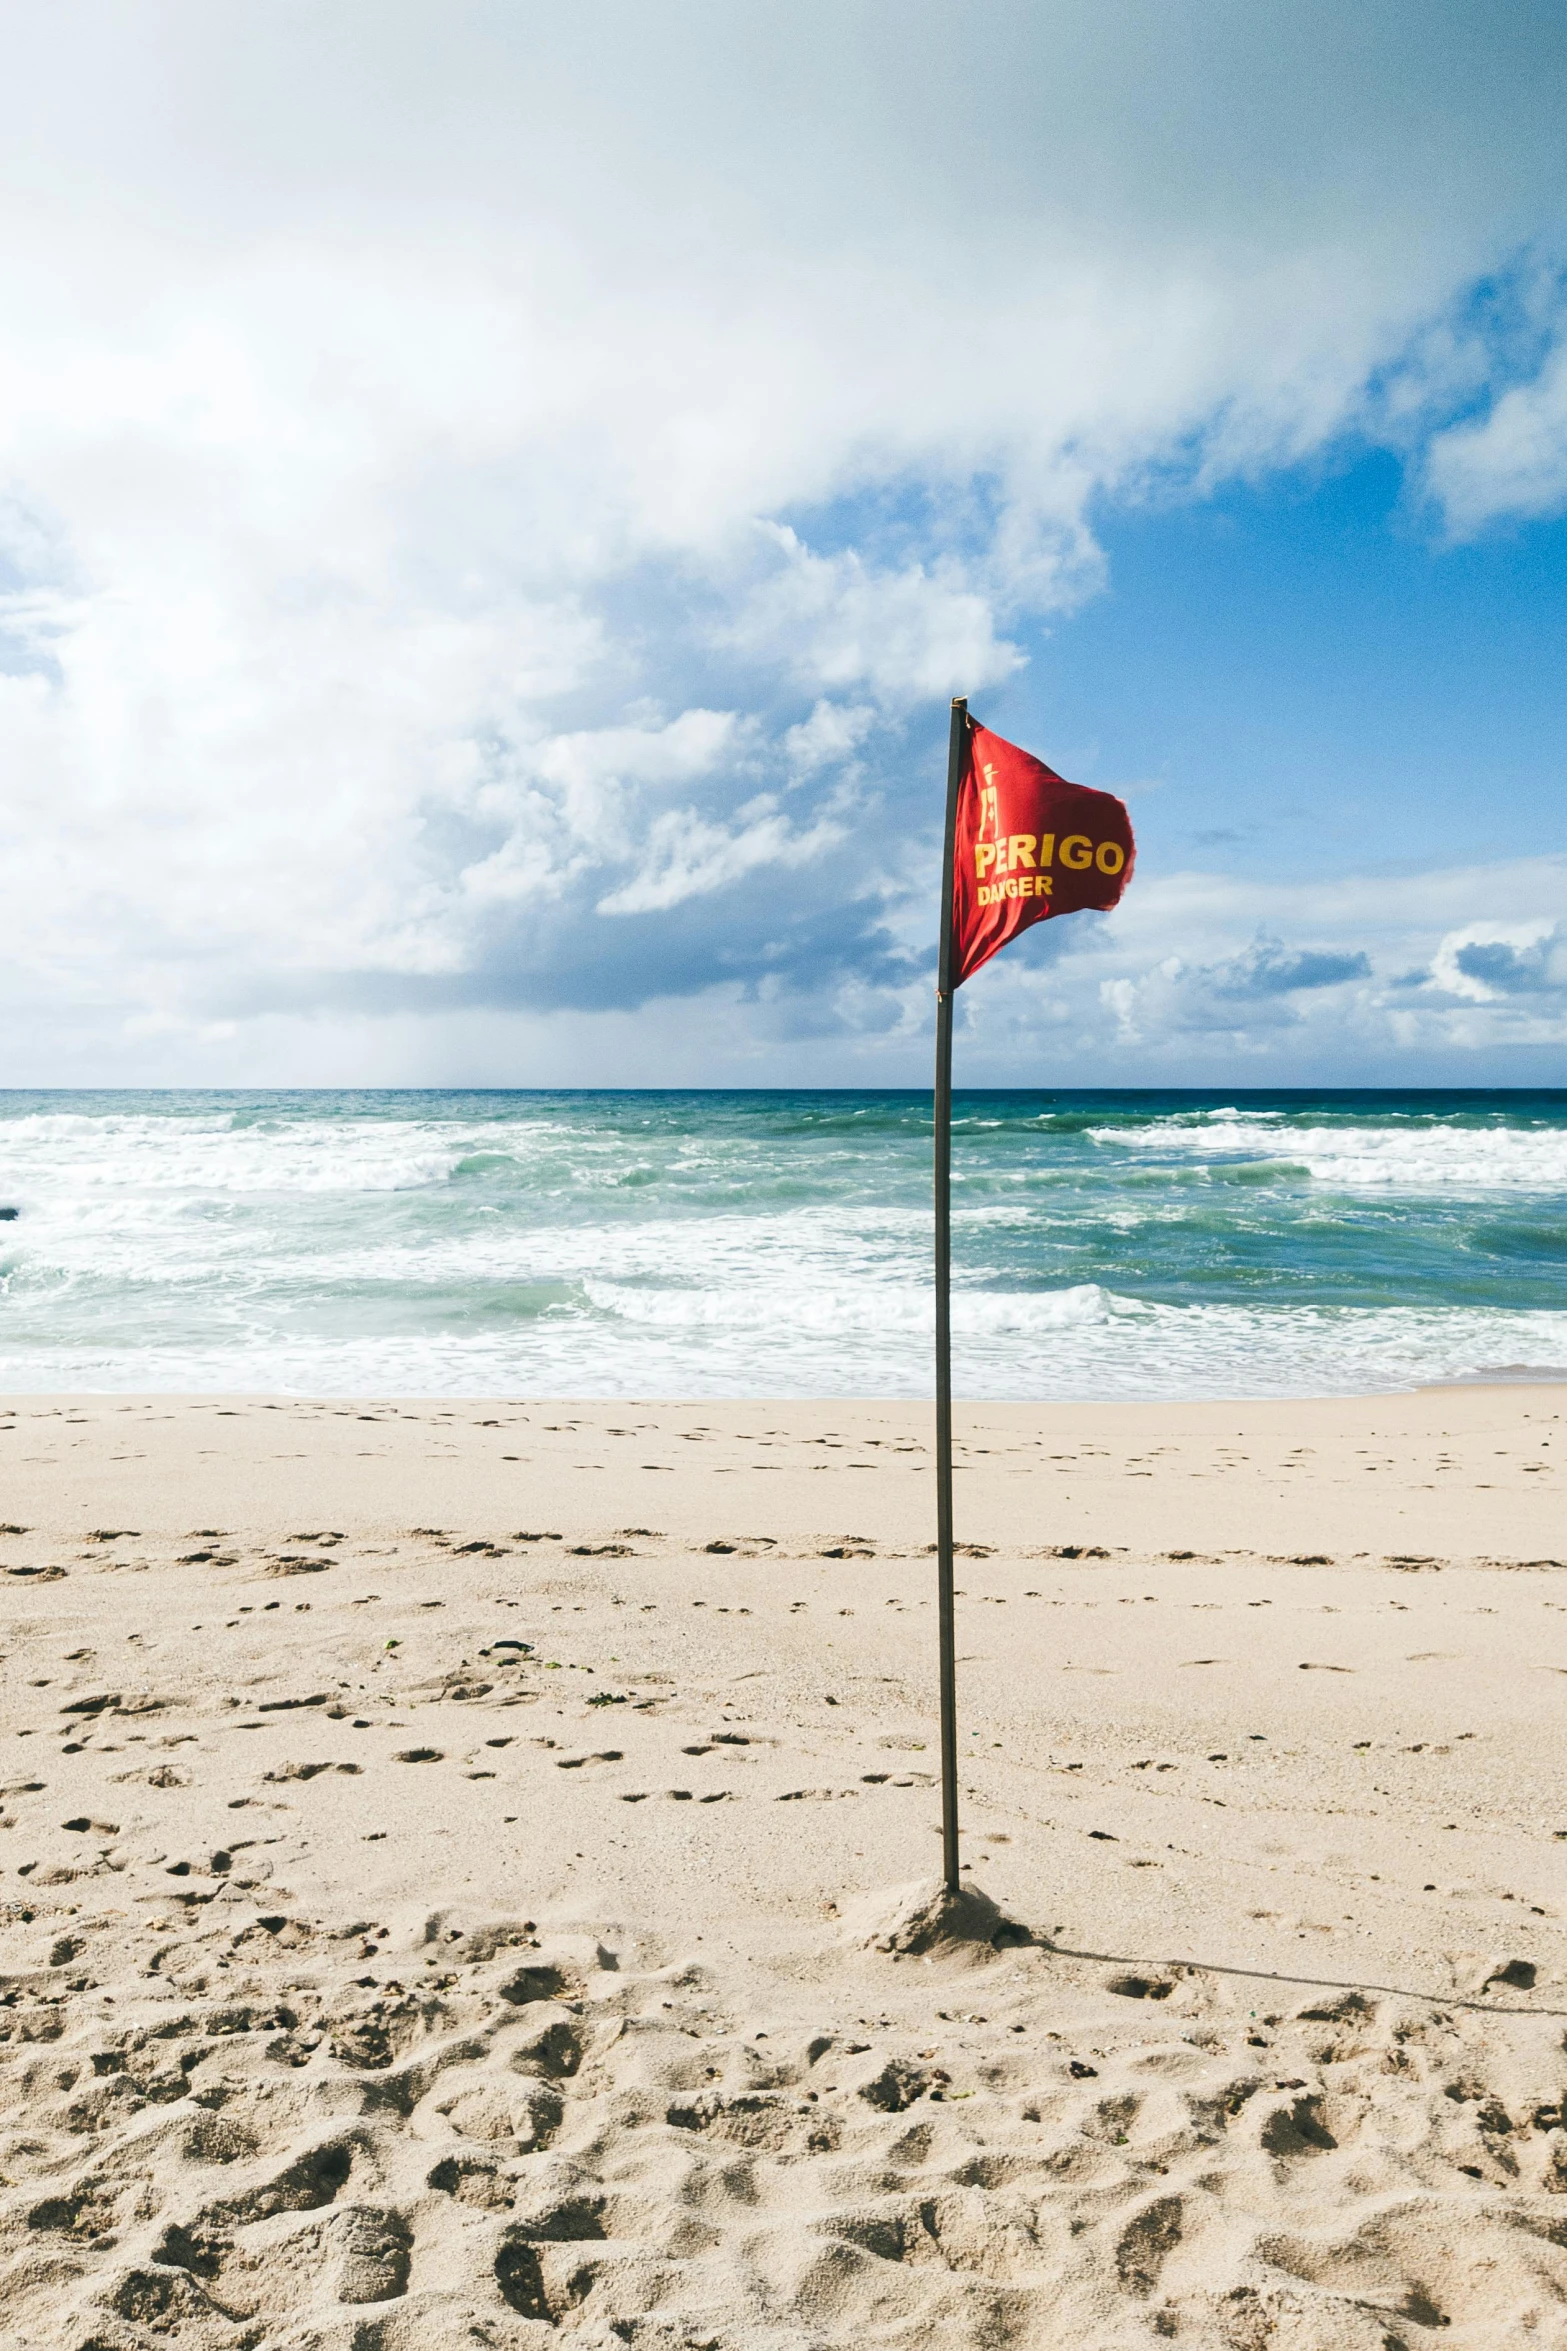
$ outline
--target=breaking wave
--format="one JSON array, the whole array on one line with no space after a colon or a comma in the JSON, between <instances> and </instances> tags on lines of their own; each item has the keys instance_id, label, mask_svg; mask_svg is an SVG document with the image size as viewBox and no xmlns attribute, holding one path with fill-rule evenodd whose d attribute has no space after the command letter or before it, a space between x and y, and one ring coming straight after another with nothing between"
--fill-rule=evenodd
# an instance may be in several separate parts
<instances>
[{"instance_id":1,"label":"breaking wave","mask_svg":"<svg viewBox=\"0 0 1567 2351\"><path fill-rule=\"evenodd\" d=\"M925 1395L931 1382L929 1097L912 1094L472 1094L28 1095L0 1097L0 1306L0 1384L13 1392L238 1390L352 1394ZM979 1397L1235 1396L1367 1391L1567 1362L1567 1097L1008 1095L960 1096L955 1138L955 1375L961 1392Z\"/></svg>"}]
</instances>

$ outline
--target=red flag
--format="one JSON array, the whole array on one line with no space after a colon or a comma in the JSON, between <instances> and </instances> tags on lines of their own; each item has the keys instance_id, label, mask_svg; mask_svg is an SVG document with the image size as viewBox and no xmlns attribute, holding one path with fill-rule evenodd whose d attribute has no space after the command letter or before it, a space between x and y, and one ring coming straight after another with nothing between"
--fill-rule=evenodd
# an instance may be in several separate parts
<instances>
[{"instance_id":1,"label":"red flag","mask_svg":"<svg viewBox=\"0 0 1567 2351\"><path fill-rule=\"evenodd\" d=\"M1107 911L1118 902L1134 868L1135 845L1127 809L1116 796L1068 783L1037 758L972 722L958 790L953 884L951 986L954 990L1024 929L1051 916L1089 908Z\"/></svg>"}]
</instances>

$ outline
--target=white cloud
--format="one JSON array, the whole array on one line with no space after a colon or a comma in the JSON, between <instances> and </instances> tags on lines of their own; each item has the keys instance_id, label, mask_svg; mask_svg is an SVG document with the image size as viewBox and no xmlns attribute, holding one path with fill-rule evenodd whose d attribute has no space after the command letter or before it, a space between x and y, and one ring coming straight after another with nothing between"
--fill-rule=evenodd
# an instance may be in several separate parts
<instances>
[{"instance_id":1,"label":"white cloud","mask_svg":"<svg viewBox=\"0 0 1567 2351\"><path fill-rule=\"evenodd\" d=\"M664 813L651 826L644 869L632 880L597 902L599 914L618 915L663 911L753 875L761 867L795 868L807 864L844 838L844 827L824 817L804 833L796 832L765 795L739 812L743 823L736 829L706 823L692 810Z\"/></svg>"},{"instance_id":2,"label":"white cloud","mask_svg":"<svg viewBox=\"0 0 1567 2351\"><path fill-rule=\"evenodd\" d=\"M1387 1076L1401 1065L1445 1068L1456 1083L1547 1082L1567 1035L1567 858L1542 858L1415 874L1305 883L1246 882L1193 873L1141 879L1114 915L1036 931L1031 945L988 967L963 993L960 1061L973 1082L1096 1083L1112 1047L1118 1083L1320 1083L1347 1066Z\"/></svg>"},{"instance_id":3,"label":"white cloud","mask_svg":"<svg viewBox=\"0 0 1567 2351\"><path fill-rule=\"evenodd\" d=\"M786 731L782 743L793 779L801 782L827 768L851 768L855 751L873 729L878 713L868 705L842 705L823 699L815 704L809 717Z\"/></svg>"},{"instance_id":4,"label":"white cloud","mask_svg":"<svg viewBox=\"0 0 1567 2351\"><path fill-rule=\"evenodd\" d=\"M328 11L164 0L63 0L9 11L0 119L0 778L0 992L11 1011L4 1075L276 1076L362 1058L368 1016L463 1062L453 1039L545 1017L610 1024L667 991L714 1007L729 1050L787 1054L790 1024L896 1055L928 1004L907 963L919 926L900 894L929 830L907 793L910 728L930 701L1010 674L1020 619L1077 603L1102 581L1093 511L1172 472L1199 484L1300 455L1372 411L1370 385L1423 335L1427 378L1463 372L1430 341L1464 289L1552 215L1560 120L1534 31L1467 12L1219 0L1193 19L1144 1L794 2L784 19L687 0L540 13L474 0L340 0ZM1292 956L1351 952L1302 909L1280 907L1161 979L1080 951L1103 1038L1102 978L1148 1036L1216 1018L1309 1027L1330 991L1285 987ZM1430 478L1458 520L1553 492L1555 364L1432 452ZM1525 1017L1504 989L1410 1018Z\"/></svg>"},{"instance_id":5,"label":"white cloud","mask_svg":"<svg viewBox=\"0 0 1567 2351\"><path fill-rule=\"evenodd\" d=\"M1567 341L1558 343L1533 379L1504 392L1482 420L1452 427L1434 436L1427 461L1427 479L1455 537L1469 536L1498 519L1539 517L1567 508Z\"/></svg>"},{"instance_id":6,"label":"white cloud","mask_svg":"<svg viewBox=\"0 0 1567 2351\"><path fill-rule=\"evenodd\" d=\"M1021 666L1021 654L999 636L995 596L971 586L955 563L907 565L896 571L876 570L852 549L828 558L812 553L791 529L777 524L763 527L780 560L715 631L718 643L771 668L782 667L806 692L869 690L894 709L966 688L976 691L1001 682Z\"/></svg>"},{"instance_id":7,"label":"white cloud","mask_svg":"<svg viewBox=\"0 0 1567 2351\"><path fill-rule=\"evenodd\" d=\"M1433 983L1447 994L1478 1004L1496 1003L1517 992L1542 993L1557 991L1567 997L1567 941L1562 940L1555 920L1544 917L1523 923L1487 922L1471 923L1447 933L1440 942L1429 966Z\"/></svg>"}]
</instances>

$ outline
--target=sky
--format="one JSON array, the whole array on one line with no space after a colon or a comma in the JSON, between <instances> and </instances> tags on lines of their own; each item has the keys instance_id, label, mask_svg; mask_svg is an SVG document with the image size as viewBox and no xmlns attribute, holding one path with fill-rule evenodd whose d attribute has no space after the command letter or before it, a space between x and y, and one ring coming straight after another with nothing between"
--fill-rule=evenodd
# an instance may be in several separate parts
<instances>
[{"instance_id":1,"label":"sky","mask_svg":"<svg viewBox=\"0 0 1567 2351\"><path fill-rule=\"evenodd\" d=\"M1132 809L1139 869L1117 912L1040 925L961 992L955 1069L960 1085L1567 1085L1567 22L1545 0L1318 0L945 0L580 1L569 12L513 0L0 0L0 1085L902 1085L928 1083L947 699Z\"/></svg>"}]
</instances>

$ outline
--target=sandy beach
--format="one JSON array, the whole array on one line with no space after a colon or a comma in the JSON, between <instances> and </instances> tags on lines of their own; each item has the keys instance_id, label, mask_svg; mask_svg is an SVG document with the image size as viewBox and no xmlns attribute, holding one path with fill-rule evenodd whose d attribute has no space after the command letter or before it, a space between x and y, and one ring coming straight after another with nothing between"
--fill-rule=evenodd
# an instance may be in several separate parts
<instances>
[{"instance_id":1,"label":"sandy beach","mask_svg":"<svg viewBox=\"0 0 1567 2351\"><path fill-rule=\"evenodd\" d=\"M929 1409L907 1404L328 1403L251 1398L20 1398L0 1414L4 1631L0 2310L17 2351L242 2346L358 2351L575 2343L663 2351L1018 2345L1036 2351L1175 2343L1284 2351L1567 2344L1567 1812L1558 1765L1567 1658L1566 1387L1488 1386L1310 1403L971 1407L959 1411L960 1689L967 1864L1000 1916L993 1937L921 1948L919 1894L938 1857Z\"/></svg>"}]
</instances>

